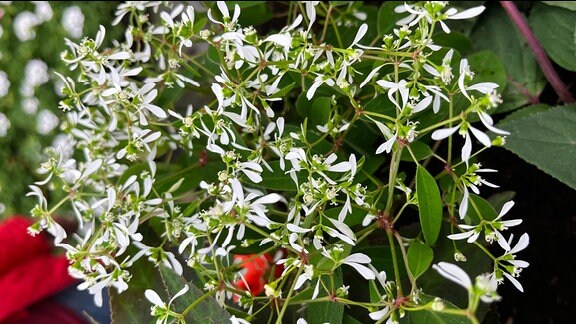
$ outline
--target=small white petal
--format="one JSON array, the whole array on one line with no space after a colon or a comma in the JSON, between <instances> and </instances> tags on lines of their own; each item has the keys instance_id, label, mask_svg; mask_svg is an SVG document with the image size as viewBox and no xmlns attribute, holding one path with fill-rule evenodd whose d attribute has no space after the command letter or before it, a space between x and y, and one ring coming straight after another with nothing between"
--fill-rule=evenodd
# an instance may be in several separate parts
<instances>
[{"instance_id":1,"label":"small white petal","mask_svg":"<svg viewBox=\"0 0 576 324\"><path fill-rule=\"evenodd\" d=\"M441 140L446 138L450 136L456 132L459 128L460 126L458 125L451 128L439 129L433 132L431 136L433 140Z\"/></svg>"},{"instance_id":2,"label":"small white petal","mask_svg":"<svg viewBox=\"0 0 576 324\"><path fill-rule=\"evenodd\" d=\"M463 11L453 15L449 16L448 19L467 19L475 17L479 15L485 10L485 6L477 6L479 7L474 7Z\"/></svg>"},{"instance_id":3,"label":"small white petal","mask_svg":"<svg viewBox=\"0 0 576 324\"><path fill-rule=\"evenodd\" d=\"M467 165L469 159L471 155L472 147L471 139L469 134L466 134L465 137L465 143L462 149L461 156L462 161L465 161Z\"/></svg>"},{"instance_id":4,"label":"small white petal","mask_svg":"<svg viewBox=\"0 0 576 324\"><path fill-rule=\"evenodd\" d=\"M526 233L524 233L521 237L516 245L509 252L510 254L514 254L523 250L529 245L529 235Z\"/></svg>"},{"instance_id":5,"label":"small white petal","mask_svg":"<svg viewBox=\"0 0 576 324\"><path fill-rule=\"evenodd\" d=\"M472 287L472 283L469 277L464 270L463 270L458 266L450 263L444 262L439 262L438 264L433 265L433 268L438 271L440 275L458 284L467 289L469 289Z\"/></svg>"},{"instance_id":6,"label":"small white petal","mask_svg":"<svg viewBox=\"0 0 576 324\"><path fill-rule=\"evenodd\" d=\"M484 133L477 129L471 126L469 128L474 136L486 147L491 147L491 141L489 137Z\"/></svg>"},{"instance_id":7,"label":"small white petal","mask_svg":"<svg viewBox=\"0 0 576 324\"><path fill-rule=\"evenodd\" d=\"M156 292L150 289L147 289L145 292L145 297L152 303L160 307L164 307L164 304L162 300Z\"/></svg>"},{"instance_id":8,"label":"small white petal","mask_svg":"<svg viewBox=\"0 0 576 324\"><path fill-rule=\"evenodd\" d=\"M511 208L515 205L515 202L513 201L508 201L503 205L502 209L499 214L497 218L495 219L500 219L503 215L507 214Z\"/></svg>"},{"instance_id":9,"label":"small white petal","mask_svg":"<svg viewBox=\"0 0 576 324\"><path fill-rule=\"evenodd\" d=\"M359 28L354 40L350 46L351 47L357 44L365 35L368 29L368 25L365 23L363 23Z\"/></svg>"},{"instance_id":10,"label":"small white petal","mask_svg":"<svg viewBox=\"0 0 576 324\"><path fill-rule=\"evenodd\" d=\"M507 279L511 281L514 286L521 292L524 292L523 288L519 281L515 278L509 274L505 272L503 274Z\"/></svg>"},{"instance_id":11,"label":"small white petal","mask_svg":"<svg viewBox=\"0 0 576 324\"><path fill-rule=\"evenodd\" d=\"M459 240L466 239L473 235L474 233L474 231L470 231L466 232L460 233L448 235L447 237L450 239L455 240Z\"/></svg>"}]
</instances>

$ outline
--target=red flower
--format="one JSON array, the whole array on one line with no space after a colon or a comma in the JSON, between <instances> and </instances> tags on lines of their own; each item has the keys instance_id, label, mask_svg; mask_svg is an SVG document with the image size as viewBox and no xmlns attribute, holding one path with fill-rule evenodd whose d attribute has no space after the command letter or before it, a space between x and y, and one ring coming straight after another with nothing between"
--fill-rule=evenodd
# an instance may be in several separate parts
<instances>
[{"instance_id":1,"label":"red flower","mask_svg":"<svg viewBox=\"0 0 576 324\"><path fill-rule=\"evenodd\" d=\"M254 296L260 295L264 290L264 286L267 284L271 274L270 271L274 268L274 279L279 278L284 269L282 265L276 265L274 260L269 253L267 253L260 255L256 254L238 255L234 255L234 260L240 264L242 277L234 285L240 290L249 291ZM277 259L282 256L284 253L281 249L277 254ZM235 296L233 300L238 301L238 296Z\"/></svg>"}]
</instances>

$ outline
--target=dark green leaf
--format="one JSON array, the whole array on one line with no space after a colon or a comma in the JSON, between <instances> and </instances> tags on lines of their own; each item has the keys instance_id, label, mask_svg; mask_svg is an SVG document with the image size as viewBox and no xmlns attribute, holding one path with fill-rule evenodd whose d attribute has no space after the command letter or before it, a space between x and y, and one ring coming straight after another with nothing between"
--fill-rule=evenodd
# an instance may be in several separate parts
<instances>
[{"instance_id":1,"label":"dark green leaf","mask_svg":"<svg viewBox=\"0 0 576 324\"><path fill-rule=\"evenodd\" d=\"M416 192L419 208L420 221L425 240L428 245L432 245L436 242L440 229L442 221L442 202L439 189L434 179L422 165L418 165L416 177Z\"/></svg>"},{"instance_id":2,"label":"dark green leaf","mask_svg":"<svg viewBox=\"0 0 576 324\"><path fill-rule=\"evenodd\" d=\"M410 271L415 278L417 278L428 269L433 259L433 250L428 246L418 241L414 241L409 247L407 254L408 254L408 263Z\"/></svg>"},{"instance_id":3,"label":"dark green leaf","mask_svg":"<svg viewBox=\"0 0 576 324\"><path fill-rule=\"evenodd\" d=\"M331 98L327 97L315 97L310 100L307 99L305 93L302 93L299 97L296 103L297 110L299 114L303 117L308 118L312 125L325 125L329 119L332 107L331 102Z\"/></svg>"},{"instance_id":4,"label":"dark green leaf","mask_svg":"<svg viewBox=\"0 0 576 324\"><path fill-rule=\"evenodd\" d=\"M467 212L467 216L471 217L474 223L479 223L482 219L487 220L492 220L497 217L497 213L490 203L488 201L481 197L471 193L469 199L469 207Z\"/></svg>"},{"instance_id":5,"label":"dark green leaf","mask_svg":"<svg viewBox=\"0 0 576 324\"><path fill-rule=\"evenodd\" d=\"M280 161L273 161L268 162L273 170L271 173L265 166L261 175L263 179L262 182L253 185L265 188L274 190L287 191L297 191L297 188L291 177L280 168ZM305 170L304 172L296 172L298 179L299 183L305 182L306 180ZM289 163L288 161L285 162Z\"/></svg>"},{"instance_id":6,"label":"dark green leaf","mask_svg":"<svg viewBox=\"0 0 576 324\"><path fill-rule=\"evenodd\" d=\"M536 3L531 11L529 21L535 35L552 60L562 67L571 71L576 71L576 58L575 51L574 36L576 17L576 12L563 8Z\"/></svg>"},{"instance_id":7,"label":"dark green leaf","mask_svg":"<svg viewBox=\"0 0 576 324\"><path fill-rule=\"evenodd\" d=\"M523 37L500 6L489 6L489 7L480 17L477 22L471 35L471 40L475 50L491 50L498 56L506 69L508 84L502 96L504 103L496 110L499 112L515 109L533 102L539 95L545 86L546 82L532 52L526 43Z\"/></svg>"},{"instance_id":8,"label":"dark green leaf","mask_svg":"<svg viewBox=\"0 0 576 324\"><path fill-rule=\"evenodd\" d=\"M563 8L574 11L576 11L576 2L572 1L543 1L541 2L551 6L555 6Z\"/></svg>"},{"instance_id":9,"label":"dark green leaf","mask_svg":"<svg viewBox=\"0 0 576 324\"><path fill-rule=\"evenodd\" d=\"M511 200L516 196L516 192L514 191L505 191L490 196L487 200L494 209L495 210L500 211L506 202L510 201Z\"/></svg>"},{"instance_id":10,"label":"dark green leaf","mask_svg":"<svg viewBox=\"0 0 576 324\"><path fill-rule=\"evenodd\" d=\"M489 82L493 82L499 85L498 89L500 92L504 91L506 84L506 70L499 57L493 51L482 51L473 54L468 57L471 69L475 74L474 83Z\"/></svg>"},{"instance_id":11,"label":"dark green leaf","mask_svg":"<svg viewBox=\"0 0 576 324\"><path fill-rule=\"evenodd\" d=\"M515 119L501 123L497 126L512 132L507 138L505 148L513 152L523 159L564 183L576 189L576 169L573 162L576 155L576 113L576 104L554 107L546 111L532 114L523 118Z\"/></svg>"},{"instance_id":12,"label":"dark green leaf","mask_svg":"<svg viewBox=\"0 0 576 324\"><path fill-rule=\"evenodd\" d=\"M307 311L307 317L306 319L309 324L336 323L341 323L344 315L344 304L333 302L321 302L309 304ZM333 274L331 279L327 276L323 276L322 279L324 283L327 287L331 287L331 282L333 282L335 289L343 285L342 268L338 268ZM319 297L327 296L327 292L321 290Z\"/></svg>"},{"instance_id":13,"label":"dark green leaf","mask_svg":"<svg viewBox=\"0 0 576 324\"><path fill-rule=\"evenodd\" d=\"M392 33L393 29L397 27L396 22L401 19L407 16L406 12L402 14L394 12L395 7L403 5L403 2L399 1L385 1L380 7L378 13L377 22L377 26L378 34L382 36L386 34Z\"/></svg>"},{"instance_id":14,"label":"dark green leaf","mask_svg":"<svg viewBox=\"0 0 576 324\"><path fill-rule=\"evenodd\" d=\"M361 324L361 322L357 320L353 317L347 314L344 314L342 321L342 324Z\"/></svg>"},{"instance_id":15,"label":"dark green leaf","mask_svg":"<svg viewBox=\"0 0 576 324\"><path fill-rule=\"evenodd\" d=\"M433 36L433 40L435 44L440 46L452 48L459 52L463 56L467 56L472 49L472 43L466 35L456 32L452 32L448 34L444 33L438 33Z\"/></svg>"},{"instance_id":16,"label":"dark green leaf","mask_svg":"<svg viewBox=\"0 0 576 324\"><path fill-rule=\"evenodd\" d=\"M255 26L263 24L269 21L274 17L272 11L268 6L268 1L253 1L258 2L250 6L249 10L242 10L239 20L239 24L243 26L247 26L251 25ZM241 6L246 2L240 1L237 3Z\"/></svg>"},{"instance_id":17,"label":"dark green leaf","mask_svg":"<svg viewBox=\"0 0 576 324\"><path fill-rule=\"evenodd\" d=\"M514 112L501 121L500 125L506 124L505 123L515 119L520 119L529 115L540 112L548 110L552 108L551 106L544 104L536 104L538 105L534 105L528 106Z\"/></svg>"},{"instance_id":18,"label":"dark green leaf","mask_svg":"<svg viewBox=\"0 0 576 324\"><path fill-rule=\"evenodd\" d=\"M270 96L272 98L279 98L283 97L289 93L294 87L295 86L295 82L293 82L291 83Z\"/></svg>"},{"instance_id":19,"label":"dark green leaf","mask_svg":"<svg viewBox=\"0 0 576 324\"><path fill-rule=\"evenodd\" d=\"M420 141L415 141L410 143L409 147L417 161L423 160L431 156L433 152L429 146L424 143ZM407 161L412 162L413 160L412 156L408 150L408 149L402 150L401 159L403 161Z\"/></svg>"}]
</instances>

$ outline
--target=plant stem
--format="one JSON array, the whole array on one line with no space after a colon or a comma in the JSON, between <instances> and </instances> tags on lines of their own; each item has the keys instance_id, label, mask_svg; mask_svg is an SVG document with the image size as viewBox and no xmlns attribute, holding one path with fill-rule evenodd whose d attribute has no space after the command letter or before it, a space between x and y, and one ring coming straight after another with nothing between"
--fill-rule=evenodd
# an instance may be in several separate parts
<instances>
[{"instance_id":1,"label":"plant stem","mask_svg":"<svg viewBox=\"0 0 576 324\"><path fill-rule=\"evenodd\" d=\"M391 230L386 230L386 231L390 246L392 258L395 277L395 280L397 284L397 296L398 298L403 296L402 285L401 286L400 274L397 257L395 248L394 243L394 238Z\"/></svg>"},{"instance_id":2,"label":"plant stem","mask_svg":"<svg viewBox=\"0 0 576 324\"><path fill-rule=\"evenodd\" d=\"M524 18L516 6L513 1L500 1L500 3L505 10L512 21L524 37L532 50L538 62L543 73L552 86L559 97L564 103L574 103L574 98L566 86L556 72L552 64L545 51L540 44Z\"/></svg>"}]
</instances>

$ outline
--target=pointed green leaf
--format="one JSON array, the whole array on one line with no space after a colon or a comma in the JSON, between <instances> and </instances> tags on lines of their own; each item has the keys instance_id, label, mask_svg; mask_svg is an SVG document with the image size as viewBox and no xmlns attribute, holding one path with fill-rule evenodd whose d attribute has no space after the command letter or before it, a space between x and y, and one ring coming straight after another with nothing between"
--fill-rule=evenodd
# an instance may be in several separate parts
<instances>
[{"instance_id":1,"label":"pointed green leaf","mask_svg":"<svg viewBox=\"0 0 576 324\"><path fill-rule=\"evenodd\" d=\"M414 241L409 247L408 252L408 263L410 271L415 278L417 278L428 269L433 259L433 250L428 246L418 241Z\"/></svg>"},{"instance_id":2,"label":"pointed green leaf","mask_svg":"<svg viewBox=\"0 0 576 324\"><path fill-rule=\"evenodd\" d=\"M539 112L517 119L511 119L497 125L501 128L507 130L512 133L506 140L505 148L511 151L526 161L536 166L545 172L571 187L576 189L576 169L574 165L574 158L576 154L576 104L552 108L543 112Z\"/></svg>"},{"instance_id":3,"label":"pointed green leaf","mask_svg":"<svg viewBox=\"0 0 576 324\"><path fill-rule=\"evenodd\" d=\"M434 179L425 168L419 165L417 170L416 181L416 192L419 208L420 221L425 240L428 245L433 245L436 241L440 230L442 219L442 202L439 189Z\"/></svg>"}]
</instances>

